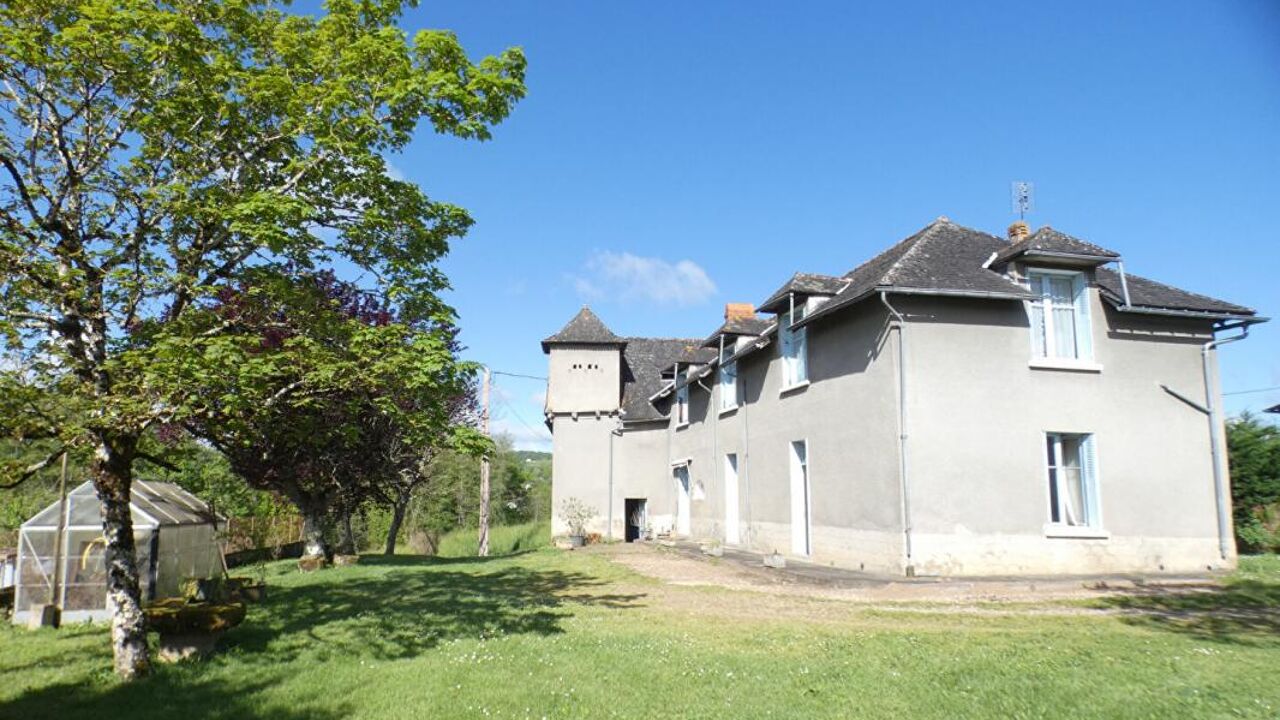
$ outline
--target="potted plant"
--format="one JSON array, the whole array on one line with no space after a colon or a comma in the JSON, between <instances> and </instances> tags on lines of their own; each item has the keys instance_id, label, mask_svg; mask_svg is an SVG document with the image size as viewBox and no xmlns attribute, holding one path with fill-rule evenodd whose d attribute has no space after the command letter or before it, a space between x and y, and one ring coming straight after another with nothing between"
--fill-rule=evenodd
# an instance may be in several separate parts
<instances>
[{"instance_id":1,"label":"potted plant","mask_svg":"<svg viewBox=\"0 0 1280 720\"><path fill-rule=\"evenodd\" d=\"M570 546L574 548L583 547L586 543L586 525L597 515L596 510L575 497L570 497L563 502L561 508L561 517L569 528L569 536Z\"/></svg>"}]
</instances>

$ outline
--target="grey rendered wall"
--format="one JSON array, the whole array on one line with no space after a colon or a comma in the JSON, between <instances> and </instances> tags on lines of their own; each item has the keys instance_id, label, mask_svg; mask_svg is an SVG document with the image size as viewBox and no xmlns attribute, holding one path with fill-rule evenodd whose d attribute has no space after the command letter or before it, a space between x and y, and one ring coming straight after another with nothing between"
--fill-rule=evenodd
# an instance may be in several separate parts
<instances>
[{"instance_id":1,"label":"grey rendered wall","mask_svg":"<svg viewBox=\"0 0 1280 720\"><path fill-rule=\"evenodd\" d=\"M552 500L554 511L552 526L552 535L565 535L569 530L560 514L565 500L572 497L581 500L597 511L597 516L588 527L589 532L605 532L604 517L608 507L608 436L617 423L617 418L609 415L581 414L575 416L566 414L553 416Z\"/></svg>"},{"instance_id":2,"label":"grey rendered wall","mask_svg":"<svg viewBox=\"0 0 1280 720\"><path fill-rule=\"evenodd\" d=\"M671 430L673 460L689 458L693 485L702 488L702 498L692 502L692 535L696 538L725 538L724 456L730 452L738 455L740 544L756 550L791 554L791 515L790 442L807 439L812 503L812 555L808 559L872 571L899 572L902 552L896 445L897 425L893 345L885 340L886 314L877 306L866 304L809 328L809 386L782 393L782 371L777 341L739 361L739 375L747 401L737 409L721 414L715 375L703 381L712 392L696 386L691 393L691 421L687 428Z\"/></svg>"},{"instance_id":3,"label":"grey rendered wall","mask_svg":"<svg viewBox=\"0 0 1280 720\"><path fill-rule=\"evenodd\" d=\"M621 386L620 351L615 347L566 346L558 345L551 348L549 363L549 380L547 398L547 408L554 412L587 412L616 410L619 406Z\"/></svg>"},{"instance_id":4,"label":"grey rendered wall","mask_svg":"<svg viewBox=\"0 0 1280 720\"><path fill-rule=\"evenodd\" d=\"M894 303L908 313L909 453L915 567L920 574L1008 574L1193 571L1234 565L1219 558L1208 426L1205 416L1160 389L1160 382L1203 402L1204 394L1199 346L1210 338L1210 323L1115 313L1090 289L1094 353L1100 373L1029 368L1030 348L1027 316L1021 302L897 298ZM1102 539L1047 537L1048 499L1044 436L1047 431L1095 434L1103 528L1110 536Z\"/></svg>"}]
</instances>

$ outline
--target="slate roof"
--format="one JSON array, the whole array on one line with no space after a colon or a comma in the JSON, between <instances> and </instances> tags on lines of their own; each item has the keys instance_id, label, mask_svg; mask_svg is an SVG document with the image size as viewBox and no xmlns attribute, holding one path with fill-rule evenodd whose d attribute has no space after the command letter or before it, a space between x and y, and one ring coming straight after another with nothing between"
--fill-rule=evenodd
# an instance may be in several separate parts
<instances>
[{"instance_id":1,"label":"slate roof","mask_svg":"<svg viewBox=\"0 0 1280 720\"><path fill-rule=\"evenodd\" d=\"M560 331L542 341L542 346L544 353L548 353L552 344L588 344L621 345L625 341L613 333L586 305Z\"/></svg>"},{"instance_id":2,"label":"slate roof","mask_svg":"<svg viewBox=\"0 0 1280 720\"><path fill-rule=\"evenodd\" d=\"M957 225L945 218L941 218L846 274L848 285L831 300L802 321L802 325L855 303L880 290L931 294L1023 299L1033 297L1025 288L1002 274L983 266L991 256L1009 245L1007 241L993 235Z\"/></svg>"},{"instance_id":3,"label":"slate roof","mask_svg":"<svg viewBox=\"0 0 1280 720\"><path fill-rule=\"evenodd\" d=\"M764 334L772 324L771 320L763 318L755 317L753 318L733 318L726 321L702 343L702 347L713 347L718 345L720 335L737 335L758 336Z\"/></svg>"},{"instance_id":4,"label":"slate roof","mask_svg":"<svg viewBox=\"0 0 1280 720\"><path fill-rule=\"evenodd\" d=\"M1272 407L1265 409L1264 412L1269 413L1275 413L1280 414L1280 404L1279 404Z\"/></svg>"},{"instance_id":5,"label":"slate roof","mask_svg":"<svg viewBox=\"0 0 1280 720\"><path fill-rule=\"evenodd\" d=\"M811 273L797 273L758 307L760 312L782 312L786 305L786 301L790 293L806 296L812 295L833 296L843 288L846 282L843 278Z\"/></svg>"},{"instance_id":6,"label":"slate roof","mask_svg":"<svg viewBox=\"0 0 1280 720\"><path fill-rule=\"evenodd\" d=\"M626 338L623 353L622 377L623 385L622 402L623 420L627 422L665 419L666 415L658 411L648 400L661 391L670 382L662 378L663 371L683 358L706 352L698 349L699 339Z\"/></svg>"},{"instance_id":7,"label":"slate roof","mask_svg":"<svg viewBox=\"0 0 1280 720\"><path fill-rule=\"evenodd\" d=\"M997 256L995 263L1001 264L1023 255L1040 255L1094 259L1104 263L1121 258L1118 253L1058 231L1048 226L1044 226L1020 241L1007 245Z\"/></svg>"},{"instance_id":8,"label":"slate roof","mask_svg":"<svg viewBox=\"0 0 1280 720\"><path fill-rule=\"evenodd\" d=\"M1166 310L1228 316L1252 316L1256 312L1250 308L1177 288L1126 272L1126 279L1129 289L1131 303L1135 307L1154 310ZM1096 281L1104 297L1116 307L1122 308L1124 303L1123 288L1119 273L1100 267L1096 272Z\"/></svg>"}]
</instances>

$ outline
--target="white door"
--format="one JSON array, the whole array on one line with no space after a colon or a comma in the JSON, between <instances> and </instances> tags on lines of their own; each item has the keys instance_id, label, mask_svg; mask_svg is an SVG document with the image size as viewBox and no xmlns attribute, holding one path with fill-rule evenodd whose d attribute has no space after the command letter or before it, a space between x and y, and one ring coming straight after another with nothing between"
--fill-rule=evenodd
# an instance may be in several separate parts
<instances>
[{"instance_id":1,"label":"white door","mask_svg":"<svg viewBox=\"0 0 1280 720\"><path fill-rule=\"evenodd\" d=\"M793 441L791 445L791 518L792 552L798 555L809 555L811 551L811 502L808 470L807 441Z\"/></svg>"},{"instance_id":2,"label":"white door","mask_svg":"<svg viewBox=\"0 0 1280 720\"><path fill-rule=\"evenodd\" d=\"M676 534L688 536L690 532L690 478L688 466L684 465L675 468L674 473L676 488Z\"/></svg>"},{"instance_id":3,"label":"white door","mask_svg":"<svg viewBox=\"0 0 1280 720\"><path fill-rule=\"evenodd\" d=\"M734 545L740 543L739 516L738 463L736 454L727 454L725 458L724 482L725 522L725 544Z\"/></svg>"}]
</instances>

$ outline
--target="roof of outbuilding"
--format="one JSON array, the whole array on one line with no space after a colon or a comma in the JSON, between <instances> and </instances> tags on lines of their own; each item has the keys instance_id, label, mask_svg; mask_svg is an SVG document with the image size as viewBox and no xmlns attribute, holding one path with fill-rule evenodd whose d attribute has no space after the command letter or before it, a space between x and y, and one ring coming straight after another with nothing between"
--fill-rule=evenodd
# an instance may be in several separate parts
<instances>
[{"instance_id":1,"label":"roof of outbuilding","mask_svg":"<svg viewBox=\"0 0 1280 720\"><path fill-rule=\"evenodd\" d=\"M996 263L1003 263L1022 255L1043 255L1094 259L1104 262L1119 259L1118 253L1058 231L1048 226L1044 226L1025 238L1008 245L1000 251L996 258Z\"/></svg>"},{"instance_id":2,"label":"roof of outbuilding","mask_svg":"<svg viewBox=\"0 0 1280 720\"><path fill-rule=\"evenodd\" d=\"M1007 241L987 233L957 225L945 218L939 218L924 228L846 274L847 286L830 301L800 323L804 324L857 302L874 292L882 290L931 294L1023 299L1032 297L1028 290L1002 274L983 266L989 257L1009 245Z\"/></svg>"},{"instance_id":3,"label":"roof of outbuilding","mask_svg":"<svg viewBox=\"0 0 1280 720\"><path fill-rule=\"evenodd\" d=\"M1229 316L1251 316L1256 313L1253 309L1174 287L1126 272L1125 280L1129 289L1130 303L1135 307L1154 310L1167 310ZM1118 308L1123 308L1124 300L1123 286L1119 273L1100 267L1096 272L1096 281L1105 298Z\"/></svg>"},{"instance_id":4,"label":"roof of outbuilding","mask_svg":"<svg viewBox=\"0 0 1280 720\"><path fill-rule=\"evenodd\" d=\"M623 420L628 422L665 419L665 414L659 411L650 403L650 399L661 391L667 383L662 377L663 371L679 360L705 352L698 349L698 339L657 338L626 338L623 353L622 377L623 383L622 404Z\"/></svg>"},{"instance_id":5,"label":"roof of outbuilding","mask_svg":"<svg viewBox=\"0 0 1280 720\"><path fill-rule=\"evenodd\" d=\"M542 346L544 353L549 352L550 345L557 344L586 344L619 345L623 344L624 340L612 332L586 305L558 332L542 341Z\"/></svg>"},{"instance_id":6,"label":"roof of outbuilding","mask_svg":"<svg viewBox=\"0 0 1280 720\"><path fill-rule=\"evenodd\" d=\"M844 287L846 280L839 277L809 273L797 273L758 307L760 312L780 312L783 303L792 292L801 295L818 295L831 296L836 294Z\"/></svg>"},{"instance_id":7,"label":"roof of outbuilding","mask_svg":"<svg viewBox=\"0 0 1280 720\"><path fill-rule=\"evenodd\" d=\"M139 528L175 525L193 525L214 523L218 518L206 503L186 490L172 483L134 479L131 488L130 502L134 525ZM101 507L92 483L86 480L68 493L65 515L67 527L101 525ZM22 524L23 528L56 528L63 513L60 503L55 501Z\"/></svg>"}]
</instances>

